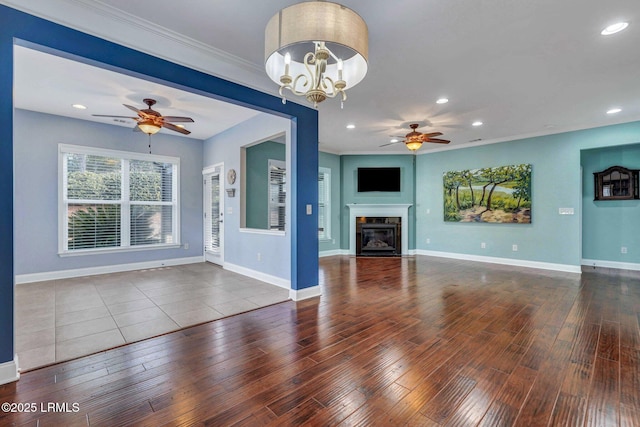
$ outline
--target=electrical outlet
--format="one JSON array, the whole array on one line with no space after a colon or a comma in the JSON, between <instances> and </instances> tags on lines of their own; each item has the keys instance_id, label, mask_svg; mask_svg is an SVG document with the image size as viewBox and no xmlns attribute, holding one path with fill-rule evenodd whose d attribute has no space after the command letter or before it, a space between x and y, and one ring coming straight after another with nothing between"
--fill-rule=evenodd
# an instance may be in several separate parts
<instances>
[{"instance_id":1,"label":"electrical outlet","mask_svg":"<svg viewBox=\"0 0 640 427\"><path fill-rule=\"evenodd\" d=\"M513 244L512 247L512 251L518 251L518 246L517 244Z\"/></svg>"},{"instance_id":2,"label":"electrical outlet","mask_svg":"<svg viewBox=\"0 0 640 427\"><path fill-rule=\"evenodd\" d=\"M189 248L189 243L185 243L184 246L184 250L188 250Z\"/></svg>"},{"instance_id":3,"label":"electrical outlet","mask_svg":"<svg viewBox=\"0 0 640 427\"><path fill-rule=\"evenodd\" d=\"M430 209L426 209L426 214L430 214Z\"/></svg>"},{"instance_id":4,"label":"electrical outlet","mask_svg":"<svg viewBox=\"0 0 640 427\"><path fill-rule=\"evenodd\" d=\"M261 253L257 253L257 261L261 261Z\"/></svg>"},{"instance_id":5,"label":"electrical outlet","mask_svg":"<svg viewBox=\"0 0 640 427\"><path fill-rule=\"evenodd\" d=\"M430 238L427 238L426 241L427 244L430 244Z\"/></svg>"},{"instance_id":6,"label":"electrical outlet","mask_svg":"<svg viewBox=\"0 0 640 427\"><path fill-rule=\"evenodd\" d=\"M627 247L623 247L625 246L621 247L621 252L622 254L626 254L627 252Z\"/></svg>"},{"instance_id":7,"label":"electrical outlet","mask_svg":"<svg viewBox=\"0 0 640 427\"><path fill-rule=\"evenodd\" d=\"M482 249L486 249L486 244L485 242L481 242L481 247Z\"/></svg>"}]
</instances>

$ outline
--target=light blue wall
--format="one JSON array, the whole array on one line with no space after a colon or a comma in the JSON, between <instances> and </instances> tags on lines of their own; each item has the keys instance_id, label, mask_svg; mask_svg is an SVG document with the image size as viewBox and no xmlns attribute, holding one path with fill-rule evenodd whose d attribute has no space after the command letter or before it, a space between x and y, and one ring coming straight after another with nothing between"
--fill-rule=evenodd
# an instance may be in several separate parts
<instances>
[{"instance_id":1,"label":"light blue wall","mask_svg":"<svg viewBox=\"0 0 640 427\"><path fill-rule=\"evenodd\" d=\"M269 188L269 175L268 170L269 160L278 160L285 161L286 149L284 144L272 141L265 141L259 144L246 148L246 178L247 182L246 187L246 228L269 229L268 224Z\"/></svg>"},{"instance_id":2,"label":"light blue wall","mask_svg":"<svg viewBox=\"0 0 640 427\"><path fill-rule=\"evenodd\" d=\"M627 146L588 150L582 151L581 162L583 169L583 259L603 261L610 261L640 264L640 204L640 200L594 201L594 172L600 172L611 166L621 166L631 169L640 169L640 145L627 145ZM626 254L620 253L623 246L628 248Z\"/></svg>"},{"instance_id":3,"label":"light blue wall","mask_svg":"<svg viewBox=\"0 0 640 427\"><path fill-rule=\"evenodd\" d=\"M153 154L180 157L180 207L181 242L190 244L189 250L179 249L146 250L118 253L60 257L58 253L58 143L143 153L148 152L148 135L123 127L115 126L16 109L14 118L15 200L14 204L15 222L15 271L17 275L121 264L190 257L202 255L202 194L201 175L202 141L177 137L162 132L153 136L151 141ZM49 219L43 220L43 213Z\"/></svg>"},{"instance_id":4,"label":"light blue wall","mask_svg":"<svg viewBox=\"0 0 640 427\"><path fill-rule=\"evenodd\" d=\"M285 233L275 234L266 231L241 229L240 212L241 193L240 188L241 162L241 147L258 141L262 141L286 132L286 144L291 144L291 120L265 114L259 115L205 141L204 146L204 167L224 163L225 172L232 168L238 172L238 179L234 185L230 185L225 181L225 188L236 188L236 197L225 197L224 246L224 262L286 280L291 279L291 243L290 239L291 191L287 191L287 217ZM290 159L290 150L286 150L287 167L289 171ZM258 261L257 253L261 253Z\"/></svg>"},{"instance_id":5,"label":"light blue wall","mask_svg":"<svg viewBox=\"0 0 640 427\"><path fill-rule=\"evenodd\" d=\"M621 144L630 144L640 141L640 122L611 126L515 141L419 155L417 160L416 177L417 223L416 230L417 249L503 258L576 266L581 264L581 226L582 177L580 170L580 152L584 149ZM444 223L443 216L442 174L447 171L479 168L522 163L532 163L532 224L504 224ZM575 215L559 215L558 211L561 207L575 209ZM512 252L512 244L518 244L518 252ZM486 249L481 249L481 242L486 242Z\"/></svg>"},{"instance_id":6,"label":"light blue wall","mask_svg":"<svg viewBox=\"0 0 640 427\"><path fill-rule=\"evenodd\" d=\"M369 204L413 204L409 211L409 240L408 245L409 249L415 248L415 235L412 231L415 227L415 168L414 164L415 156L411 155L341 155L342 196L341 211L343 219L349 219L349 208L345 205L354 203ZM358 167L401 167L401 192L373 192L357 193L357 171ZM341 247L346 250L349 246L349 227L348 220L342 220Z\"/></svg>"},{"instance_id":7,"label":"light blue wall","mask_svg":"<svg viewBox=\"0 0 640 427\"><path fill-rule=\"evenodd\" d=\"M341 199L341 181L340 156L338 155L323 152L319 152L319 166L330 169L331 173L331 188L330 192L331 198L331 210L330 214L331 222L331 234L330 239L319 241L319 251L332 251L340 249L341 221Z\"/></svg>"}]
</instances>

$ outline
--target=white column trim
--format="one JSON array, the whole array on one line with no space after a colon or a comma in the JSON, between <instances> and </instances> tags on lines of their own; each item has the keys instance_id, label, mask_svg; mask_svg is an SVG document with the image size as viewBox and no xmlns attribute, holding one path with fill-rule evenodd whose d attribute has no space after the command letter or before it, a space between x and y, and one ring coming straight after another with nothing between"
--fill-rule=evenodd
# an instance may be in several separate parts
<instances>
[{"instance_id":1,"label":"white column trim","mask_svg":"<svg viewBox=\"0 0 640 427\"><path fill-rule=\"evenodd\" d=\"M319 285L314 286L298 290L290 289L289 294L290 298L294 301L299 301L315 297L321 296L321 289Z\"/></svg>"},{"instance_id":2,"label":"white column trim","mask_svg":"<svg viewBox=\"0 0 640 427\"><path fill-rule=\"evenodd\" d=\"M16 381L20 378L20 372L18 360L18 356L16 353L12 361L5 362L0 364L0 385L5 384Z\"/></svg>"}]
</instances>

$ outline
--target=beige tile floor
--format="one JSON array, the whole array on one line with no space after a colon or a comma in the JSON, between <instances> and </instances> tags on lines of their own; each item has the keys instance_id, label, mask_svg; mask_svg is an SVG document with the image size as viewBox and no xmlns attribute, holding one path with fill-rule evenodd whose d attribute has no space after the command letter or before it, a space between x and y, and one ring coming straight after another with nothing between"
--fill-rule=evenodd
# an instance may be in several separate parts
<instances>
[{"instance_id":1,"label":"beige tile floor","mask_svg":"<svg viewBox=\"0 0 640 427\"><path fill-rule=\"evenodd\" d=\"M17 285L15 294L16 326L16 347L21 369L26 370L86 355L207 321L213 320L287 300L290 294L288 290L228 271L209 263L179 266Z\"/></svg>"}]
</instances>

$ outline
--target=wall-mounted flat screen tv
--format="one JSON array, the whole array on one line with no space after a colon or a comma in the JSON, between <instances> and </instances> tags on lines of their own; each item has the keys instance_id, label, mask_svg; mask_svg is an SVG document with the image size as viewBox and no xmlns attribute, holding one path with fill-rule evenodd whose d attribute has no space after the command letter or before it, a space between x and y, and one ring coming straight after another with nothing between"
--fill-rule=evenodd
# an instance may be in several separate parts
<instances>
[{"instance_id":1,"label":"wall-mounted flat screen tv","mask_svg":"<svg viewBox=\"0 0 640 427\"><path fill-rule=\"evenodd\" d=\"M357 192L401 192L401 169L398 167L365 167L357 169Z\"/></svg>"}]
</instances>

